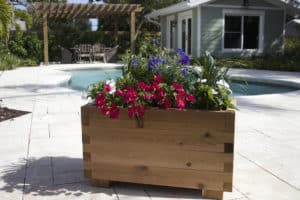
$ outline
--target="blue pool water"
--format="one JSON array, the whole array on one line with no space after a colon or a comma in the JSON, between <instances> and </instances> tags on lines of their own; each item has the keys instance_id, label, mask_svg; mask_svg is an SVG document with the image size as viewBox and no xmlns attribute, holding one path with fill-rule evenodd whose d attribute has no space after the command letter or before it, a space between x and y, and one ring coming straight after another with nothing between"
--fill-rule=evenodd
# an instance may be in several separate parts
<instances>
[{"instance_id":1,"label":"blue pool water","mask_svg":"<svg viewBox=\"0 0 300 200\"><path fill-rule=\"evenodd\" d=\"M69 83L70 87L74 89L84 91L82 90L87 90L90 85L98 82L102 80L106 80L115 79L122 76L123 72L122 73L122 69L86 69L82 70L81 69L77 70L68 70L67 72L71 73L72 77Z\"/></svg>"},{"instance_id":2,"label":"blue pool water","mask_svg":"<svg viewBox=\"0 0 300 200\"><path fill-rule=\"evenodd\" d=\"M104 80L115 79L122 76L122 69L86 69L82 70L69 70L68 72L72 74L72 77L70 81L70 87L77 90L86 91L90 85L98 82L99 81ZM267 83L261 83L253 82L239 81L231 80L230 86L233 92L233 96L243 96L254 95L271 94L289 92L297 90L297 88L280 85L276 85Z\"/></svg>"},{"instance_id":3,"label":"blue pool water","mask_svg":"<svg viewBox=\"0 0 300 200\"><path fill-rule=\"evenodd\" d=\"M284 93L293 91L298 90L300 89L298 88L287 86L277 84L263 83L254 82L238 81L232 80L230 84L230 88L232 89L234 97L235 96L245 96L254 95L273 94Z\"/></svg>"}]
</instances>

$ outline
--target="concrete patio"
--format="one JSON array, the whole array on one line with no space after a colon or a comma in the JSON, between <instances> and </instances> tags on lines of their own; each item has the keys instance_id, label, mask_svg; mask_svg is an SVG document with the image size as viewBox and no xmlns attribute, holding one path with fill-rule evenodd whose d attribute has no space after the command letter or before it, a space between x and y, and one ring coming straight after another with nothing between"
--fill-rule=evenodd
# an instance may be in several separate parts
<instances>
[{"instance_id":1,"label":"concrete patio","mask_svg":"<svg viewBox=\"0 0 300 200\"><path fill-rule=\"evenodd\" d=\"M86 103L86 99L82 98L82 93L68 88L63 83L69 78L68 74L52 69L55 67L41 67L37 68L22 68L11 71L0 72L0 97L4 106L32 112L16 119L0 122L0 199L7 200L30 200L34 199L57 200L64 199L137 200L151 199L156 200L201 199L200 191L119 183L108 189L92 187L83 176L82 169L82 151L80 117L80 106ZM291 93L242 97L237 98L238 106L236 126L236 136L234 182L234 193L225 193L225 200L295 200L300 198L300 90ZM300 85L300 73L293 73L247 70L231 70L230 73L234 76L262 79L272 81L277 80L288 81L287 84Z\"/></svg>"}]
</instances>

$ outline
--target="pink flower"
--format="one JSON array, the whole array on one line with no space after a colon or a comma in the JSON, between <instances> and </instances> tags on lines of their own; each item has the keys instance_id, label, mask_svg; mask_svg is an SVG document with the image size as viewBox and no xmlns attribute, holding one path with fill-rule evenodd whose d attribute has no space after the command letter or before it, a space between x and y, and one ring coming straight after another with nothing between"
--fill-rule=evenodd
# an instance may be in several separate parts
<instances>
[{"instance_id":1,"label":"pink flower","mask_svg":"<svg viewBox=\"0 0 300 200\"><path fill-rule=\"evenodd\" d=\"M95 105L96 103L96 106L101 108L102 106L106 104L106 98L104 94L105 93L99 93L96 98Z\"/></svg>"},{"instance_id":2,"label":"pink flower","mask_svg":"<svg viewBox=\"0 0 300 200\"><path fill-rule=\"evenodd\" d=\"M158 83L157 82L153 82L152 84L153 90L159 90L160 88Z\"/></svg>"},{"instance_id":3,"label":"pink flower","mask_svg":"<svg viewBox=\"0 0 300 200\"><path fill-rule=\"evenodd\" d=\"M139 82L138 85L139 88L145 91L147 87L147 84L143 82Z\"/></svg>"},{"instance_id":4,"label":"pink flower","mask_svg":"<svg viewBox=\"0 0 300 200\"><path fill-rule=\"evenodd\" d=\"M195 99L194 95L190 94L191 95L187 95L186 99L188 102L195 103L196 101L196 97Z\"/></svg>"},{"instance_id":5,"label":"pink flower","mask_svg":"<svg viewBox=\"0 0 300 200\"><path fill-rule=\"evenodd\" d=\"M177 95L181 97L182 98L184 98L186 96L186 92L183 90L179 90L181 91L178 91Z\"/></svg>"},{"instance_id":6,"label":"pink flower","mask_svg":"<svg viewBox=\"0 0 300 200\"><path fill-rule=\"evenodd\" d=\"M127 104L133 101L136 101L138 98L138 94L136 90L134 88L130 87L128 89L127 87L127 91L126 89L124 95L125 101Z\"/></svg>"},{"instance_id":7,"label":"pink flower","mask_svg":"<svg viewBox=\"0 0 300 200\"><path fill-rule=\"evenodd\" d=\"M110 92L112 89L110 85L109 84L105 84L104 86L104 90L107 92Z\"/></svg>"},{"instance_id":8,"label":"pink flower","mask_svg":"<svg viewBox=\"0 0 300 200\"><path fill-rule=\"evenodd\" d=\"M154 77L154 81L158 83L159 84L163 82L163 77L161 76L155 75Z\"/></svg>"},{"instance_id":9,"label":"pink flower","mask_svg":"<svg viewBox=\"0 0 300 200\"><path fill-rule=\"evenodd\" d=\"M123 95L123 91L121 89L117 89L116 91L116 95L122 97Z\"/></svg>"},{"instance_id":10,"label":"pink flower","mask_svg":"<svg viewBox=\"0 0 300 200\"><path fill-rule=\"evenodd\" d=\"M163 98L162 108L167 109L171 108L172 107L172 103L169 99L165 98L164 100Z\"/></svg>"},{"instance_id":11,"label":"pink flower","mask_svg":"<svg viewBox=\"0 0 300 200\"><path fill-rule=\"evenodd\" d=\"M185 108L185 102L181 97L177 96L176 98L176 102L177 108L181 109Z\"/></svg>"},{"instance_id":12,"label":"pink flower","mask_svg":"<svg viewBox=\"0 0 300 200\"><path fill-rule=\"evenodd\" d=\"M145 111L145 105L141 105L143 106L139 106L138 111L138 116L140 117L144 117Z\"/></svg>"},{"instance_id":13,"label":"pink flower","mask_svg":"<svg viewBox=\"0 0 300 200\"><path fill-rule=\"evenodd\" d=\"M108 115L109 113L109 108L105 105L100 108L103 115Z\"/></svg>"},{"instance_id":14,"label":"pink flower","mask_svg":"<svg viewBox=\"0 0 300 200\"><path fill-rule=\"evenodd\" d=\"M151 95L150 95L146 92L145 92L143 97L144 97L145 100L150 100L151 99Z\"/></svg>"},{"instance_id":15,"label":"pink flower","mask_svg":"<svg viewBox=\"0 0 300 200\"><path fill-rule=\"evenodd\" d=\"M119 118L119 116L120 112L118 107L114 104L112 104L109 110L109 114L111 119L115 119Z\"/></svg>"},{"instance_id":16,"label":"pink flower","mask_svg":"<svg viewBox=\"0 0 300 200\"><path fill-rule=\"evenodd\" d=\"M173 88L178 91L182 91L183 90L183 86L181 84L177 83L173 83Z\"/></svg>"},{"instance_id":17,"label":"pink flower","mask_svg":"<svg viewBox=\"0 0 300 200\"><path fill-rule=\"evenodd\" d=\"M131 106L132 107L128 107L128 115L130 118L134 118L135 116L136 111L135 107Z\"/></svg>"}]
</instances>

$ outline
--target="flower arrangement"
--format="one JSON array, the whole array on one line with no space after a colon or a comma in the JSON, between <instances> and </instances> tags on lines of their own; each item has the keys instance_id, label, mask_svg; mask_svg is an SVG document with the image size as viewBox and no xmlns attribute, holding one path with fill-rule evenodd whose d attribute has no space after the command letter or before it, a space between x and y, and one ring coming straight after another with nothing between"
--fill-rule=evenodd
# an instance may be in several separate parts
<instances>
[{"instance_id":1,"label":"flower arrangement","mask_svg":"<svg viewBox=\"0 0 300 200\"><path fill-rule=\"evenodd\" d=\"M141 46L138 55L132 56L128 51L123 58L125 65L125 71L123 76L115 81L110 80L92 85L89 91L89 96L93 99L95 104L101 111L103 115L107 115L112 119L116 119L119 117L120 107L127 108L129 118L143 119L147 107L157 107L163 109L177 108L178 109L194 109L217 110L225 110L229 107L234 107L231 103L231 92L229 87L226 83L226 76L227 70L216 66L213 57L207 52L196 66L190 66L191 62L190 58L182 49L178 49L177 52L172 53L170 50L161 48L158 39L147 39Z\"/></svg>"}]
</instances>

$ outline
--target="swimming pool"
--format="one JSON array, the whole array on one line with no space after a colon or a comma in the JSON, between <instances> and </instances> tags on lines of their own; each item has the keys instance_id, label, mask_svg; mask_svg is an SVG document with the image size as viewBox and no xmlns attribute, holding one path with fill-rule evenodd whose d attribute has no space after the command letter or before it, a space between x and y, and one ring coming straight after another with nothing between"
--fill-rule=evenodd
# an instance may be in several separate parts
<instances>
[{"instance_id":1,"label":"swimming pool","mask_svg":"<svg viewBox=\"0 0 300 200\"><path fill-rule=\"evenodd\" d=\"M234 97L235 96L244 96L257 95L270 94L274 94L290 92L297 90L299 90L300 88L299 88L288 86L277 84L265 83L261 82L245 81L232 80L229 84L231 89L232 89Z\"/></svg>"},{"instance_id":2,"label":"swimming pool","mask_svg":"<svg viewBox=\"0 0 300 200\"><path fill-rule=\"evenodd\" d=\"M121 77L123 73L121 69L96 69L88 69L68 70L67 72L71 73L72 78L69 83L69 86L74 89L82 91L86 91L90 85L102 80L117 79L115 78ZM232 80L229 84L233 92L233 96L244 96L255 95L272 94L289 92L299 90L299 88L281 85L279 84L261 83L250 81L252 82Z\"/></svg>"},{"instance_id":3,"label":"swimming pool","mask_svg":"<svg viewBox=\"0 0 300 200\"><path fill-rule=\"evenodd\" d=\"M69 82L69 86L74 89L83 91L88 89L89 86L102 80L106 80L115 79L122 76L123 72L122 69L80 69L76 70L64 70L66 71L70 73L71 73L71 79Z\"/></svg>"}]
</instances>

